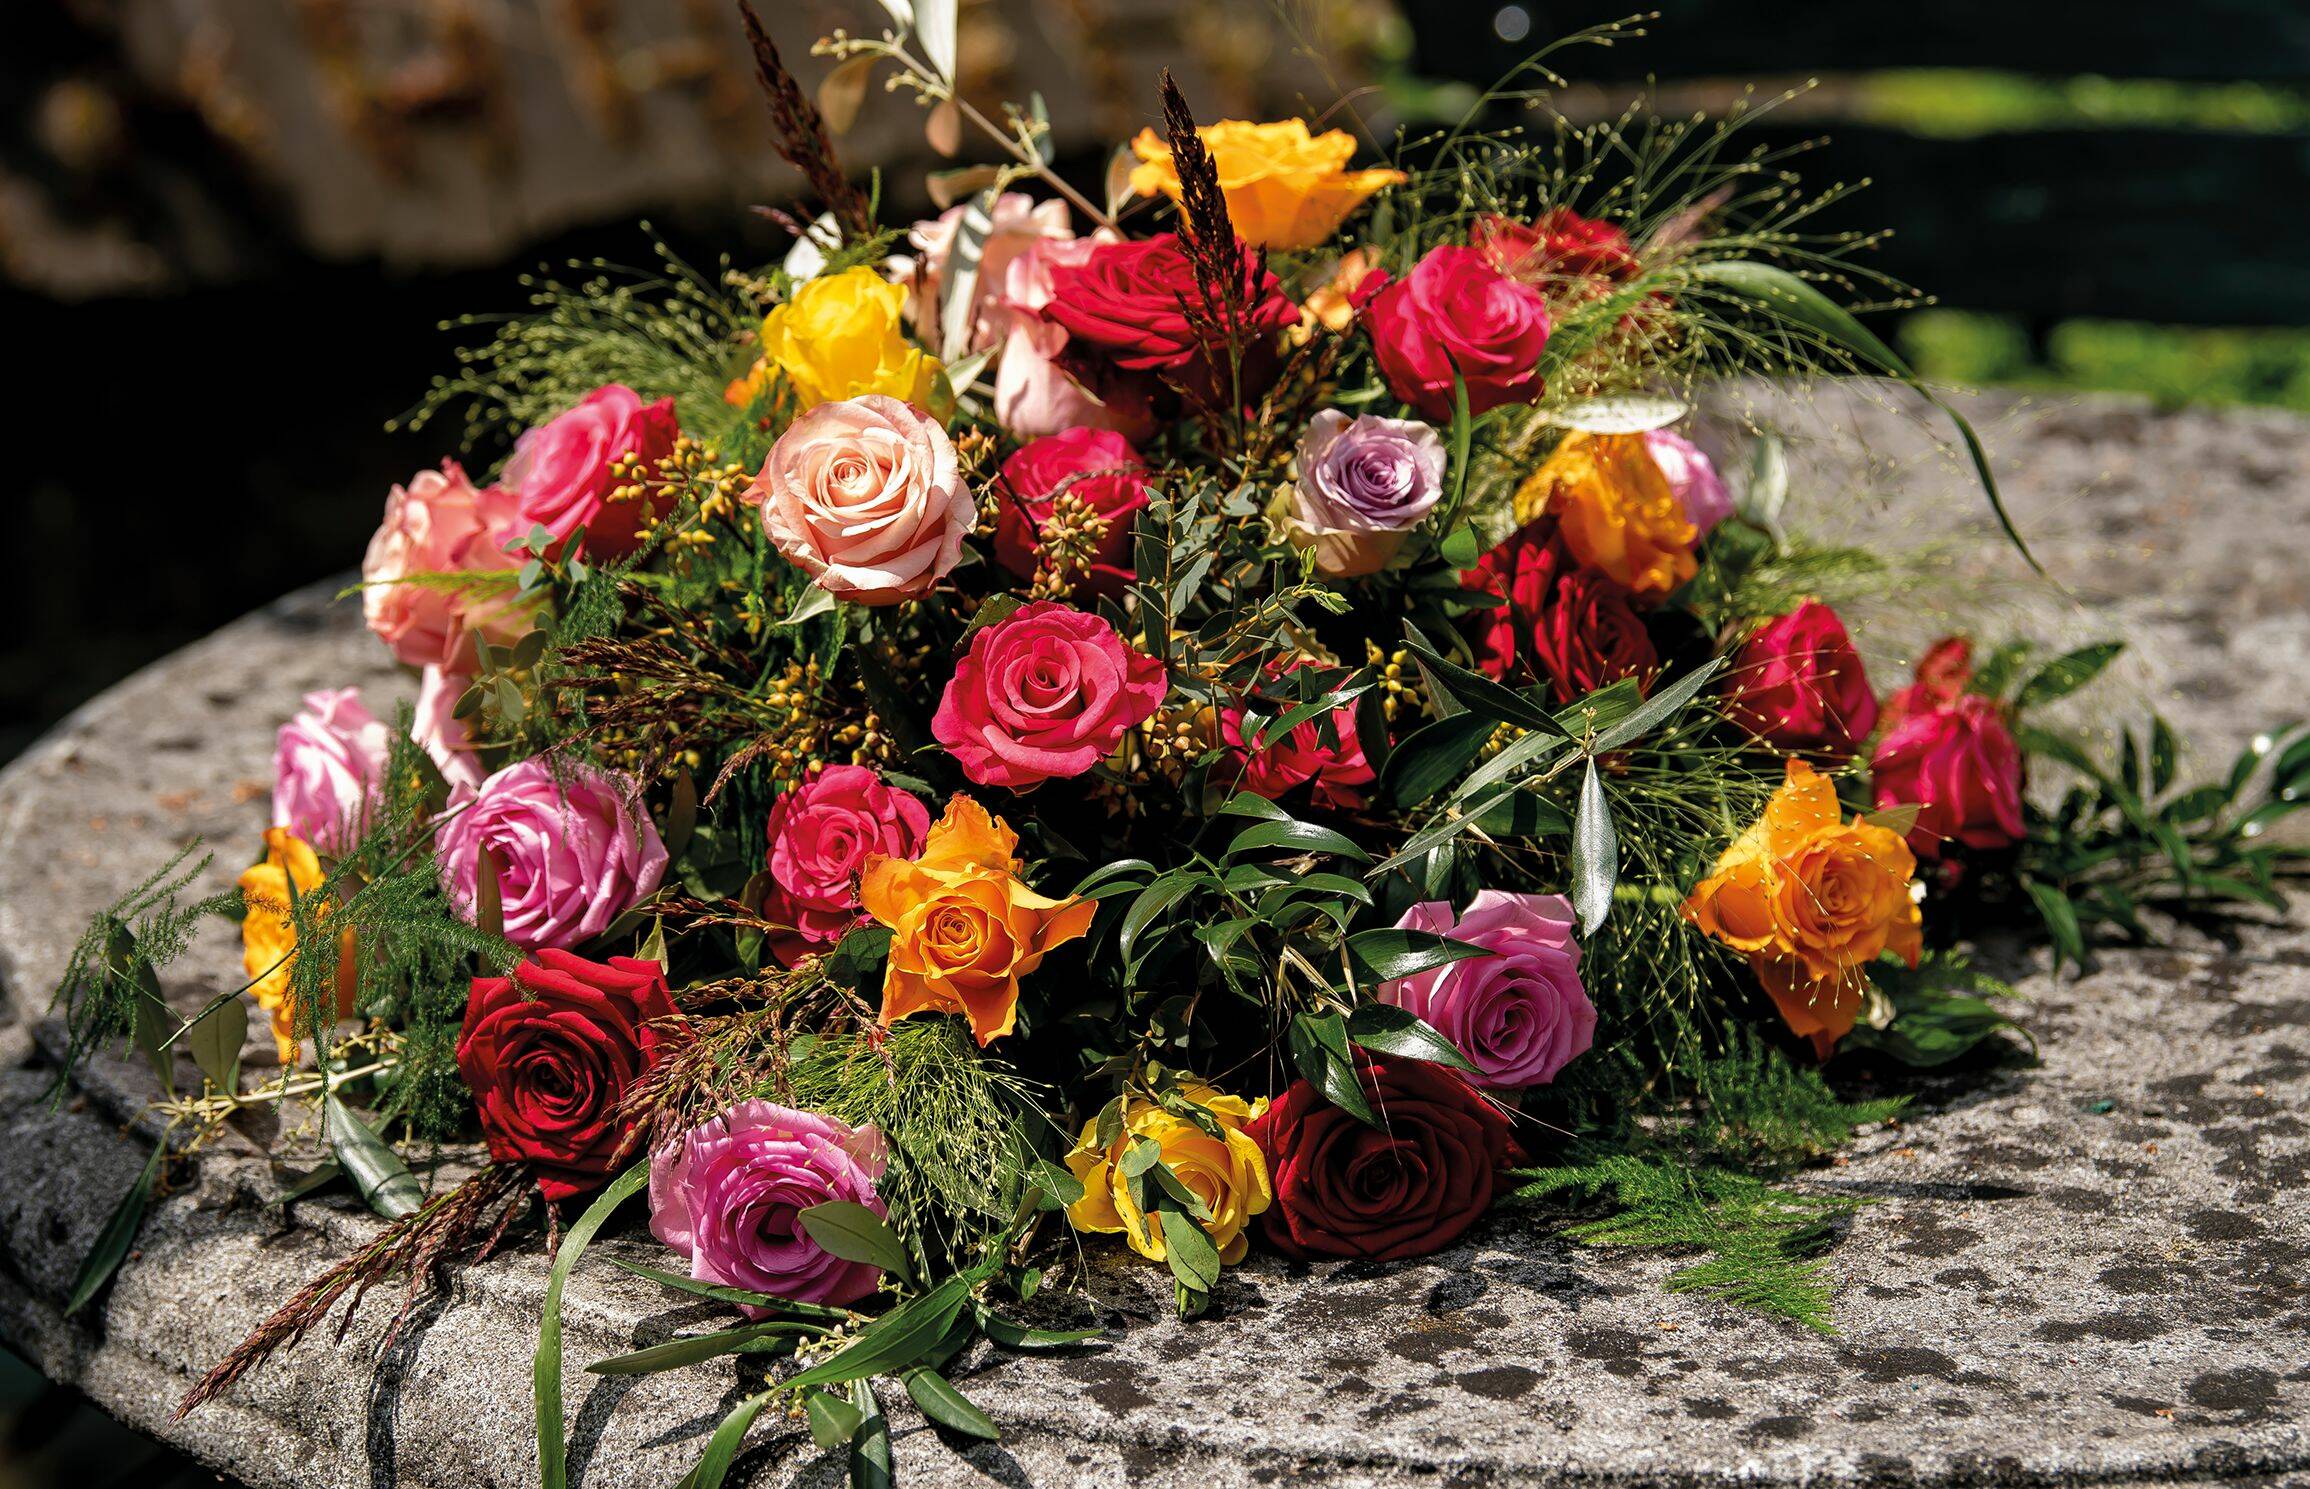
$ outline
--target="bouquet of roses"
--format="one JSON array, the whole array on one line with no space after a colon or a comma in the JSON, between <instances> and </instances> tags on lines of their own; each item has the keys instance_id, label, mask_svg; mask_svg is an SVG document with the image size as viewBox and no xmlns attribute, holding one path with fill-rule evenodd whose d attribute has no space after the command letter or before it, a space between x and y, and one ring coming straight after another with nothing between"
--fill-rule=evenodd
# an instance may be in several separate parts
<instances>
[{"instance_id":1,"label":"bouquet of roses","mask_svg":"<svg viewBox=\"0 0 2310 1489\"><path fill-rule=\"evenodd\" d=\"M201 1085L162 1104L188 1149L261 1102L311 1101L331 1160L392 1226L302 1292L192 1394L189 1409L373 1281L488 1251L534 1208L559 1238L538 1369L543 1482L561 1483L560 1284L617 1207L645 1191L658 1280L745 1316L590 1368L630 1373L731 1355L750 1384L695 1479L715 1484L756 1413L781 1402L870 1460L885 1376L951 1429L994 1430L939 1369L981 1333L1005 1348L1065 1346L1062 1232L1117 1236L1197 1312L1248 1253L1386 1259L1438 1251L1503 1201L1579 1212L1573 1235L1714 1249L1676 1281L1825 1327L1826 1289L1811 1261L1842 1202L1772 1186L1900 1103L1843 1100L1818 1070L1831 1057L1940 1065L2009 1027L1956 931L2018 913L2075 960L2096 932L2147 935L2150 909L2274 901L2281 854L2256 840L2310 774L2310 744L2267 740L2223 782L2178 792L2164 723L2110 764L2039 717L2117 654L1940 641L1882 698L1841 616L1896 560L1811 541L1781 521L1789 468L1770 432L1700 437L1695 400L1733 374L1907 373L1822 285L1853 280L1845 243L1795 231L1808 208L1713 132L1667 129L1649 144L1681 169L1602 179L1616 136L1450 132L1356 169L1357 139L1300 122L1196 124L1173 85L1095 203L1055 169L1040 107L984 117L954 91L950 5L916 5L872 40L836 33L820 50L918 93L938 133L973 124L998 162L934 179L947 209L898 233L838 166L828 125L757 26L752 35L782 145L824 207L780 267L552 283L436 388L429 411L463 407L477 449L519 431L490 479L450 461L391 492L358 591L370 629L421 681L390 723L352 690L316 693L281 731L265 850L222 906L180 902L196 870L175 865L96 923L63 984L77 1050L113 1035L198 1059ZM241 992L179 1018L157 973L206 908L236 914L279 1069L244 1080ZM478 1131L488 1162L421 1180L402 1155ZM1973 432L1948 413L2001 520Z\"/></svg>"}]
</instances>

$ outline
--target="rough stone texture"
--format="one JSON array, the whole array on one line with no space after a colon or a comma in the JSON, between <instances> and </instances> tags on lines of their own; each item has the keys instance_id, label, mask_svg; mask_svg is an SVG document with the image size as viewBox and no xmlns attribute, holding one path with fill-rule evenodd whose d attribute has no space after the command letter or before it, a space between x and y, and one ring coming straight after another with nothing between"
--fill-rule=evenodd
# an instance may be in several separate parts
<instances>
[{"instance_id":1,"label":"rough stone texture","mask_svg":"<svg viewBox=\"0 0 2310 1489\"><path fill-rule=\"evenodd\" d=\"M1581 1250L1529 1222L1497 1220L1446 1256L1386 1266L1252 1264L1229 1274L1212 1319L1171 1320L1160 1279L1104 1252L1087 1280L1112 1342L1067 1356L977 1361L967 1388L1006 1429L1005 1443L956 1453L893 1401L901 1473L910 1485L1195 1483L2310 1482L2310 924L2299 919L2217 944L2109 956L2085 979L2023 978L2045 1065L1927 1082L1914 1113L1806 1182L1871 1198L1832 1257L1845 1286L1830 1338L1662 1290L1669 1259ZM530 1481L528 1365L544 1268L534 1251L472 1270L377 1361L389 1303L374 1299L340 1345L316 1336L186 1423L165 1424L172 1401L294 1284L375 1228L345 1202L301 1204L290 1227L266 1210L267 1166L254 1155L217 1152L149 1217L137 1254L85 1322L58 1317L76 1265L148 1148L123 1130L152 1089L142 1069L103 1061L57 1111L41 1103L47 1072L0 1074L0 1327L49 1371L252 1485L511 1486ZM2043 412L1979 401L2016 509L2079 604L2059 624L2141 643L2131 683L2205 743L2225 749L2300 703L2310 606L2287 541L2309 485L2310 430L2272 415L2153 416L2134 404L2097 401ZM395 684L349 613L305 594L258 614L103 696L0 778L0 976L23 1041L79 922L176 841L204 832L236 858L259 824L270 731L303 687ZM580 1485L666 1484L680 1475L731 1398L728 1372L706 1367L635 1381L595 1380L574 1367L712 1317L595 1262L581 1267L570 1293L568 1394ZM1799 500L1833 509L1846 490L1886 490L1893 518L1971 519L1976 501L1924 448L1906 410L1840 398L1818 414L1827 427L1864 430L1881 457L1859 465L1803 446ZM780 1423L740 1463L754 1484L836 1484L841 1464ZM1938 569L1909 623L1926 634L1936 585L1994 599L2009 563L1970 552ZM192 1004L238 965L222 932L171 993Z\"/></svg>"}]
</instances>

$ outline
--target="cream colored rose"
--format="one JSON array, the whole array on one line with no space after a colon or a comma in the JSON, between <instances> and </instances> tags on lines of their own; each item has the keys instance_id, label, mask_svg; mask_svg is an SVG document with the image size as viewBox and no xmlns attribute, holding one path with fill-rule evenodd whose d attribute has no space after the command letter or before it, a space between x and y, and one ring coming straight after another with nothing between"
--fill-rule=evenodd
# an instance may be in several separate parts
<instances>
[{"instance_id":1,"label":"cream colored rose","mask_svg":"<svg viewBox=\"0 0 2310 1489\"><path fill-rule=\"evenodd\" d=\"M976 523L976 508L944 428L922 409L881 394L821 404L799 417L778 440L748 496L760 505L766 530L778 550L836 597L868 605L888 605L919 597L958 562L964 539Z\"/></svg>"}]
</instances>

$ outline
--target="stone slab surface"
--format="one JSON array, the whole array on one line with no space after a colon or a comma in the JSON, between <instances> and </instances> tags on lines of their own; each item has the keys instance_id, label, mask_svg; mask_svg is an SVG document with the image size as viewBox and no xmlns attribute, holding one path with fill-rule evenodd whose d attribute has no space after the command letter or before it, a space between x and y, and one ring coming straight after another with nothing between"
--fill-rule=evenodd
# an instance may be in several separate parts
<instances>
[{"instance_id":1,"label":"stone slab surface","mask_svg":"<svg viewBox=\"0 0 2310 1489\"><path fill-rule=\"evenodd\" d=\"M1209 1320L1173 1321L1161 1280L1102 1249L1083 1280L1111 1342L1067 1356L975 1361L966 1388L1005 1427L1005 1443L958 1452L892 1401L906 1484L2310 1483L2310 922L2212 943L2110 956L2083 980L2023 976L2046 1065L1926 1084L1914 1113L1805 1182L1871 1198L1832 1256L1844 1287L1831 1338L1663 1290L1670 1259L1578 1249L1529 1221L1497 1219L1445 1256L1385 1266L1257 1262L1230 1274ZM394 1300L374 1299L341 1341L319 1333L183 1424L164 1421L177 1396L293 1287L376 1229L368 1215L337 1201L304 1204L282 1225L262 1160L220 1151L153 1209L135 1255L87 1318L60 1318L74 1268L150 1149L131 1125L153 1090L142 1068L104 1061L57 1107L44 1102L50 1071L0 1071L0 1330L46 1369L251 1486L515 1486L532 1481L527 1372L545 1263L533 1250L470 1271L380 1354ZM2301 705L2310 669L2310 597L2297 530L2310 510L2310 426L2272 414L2161 416L2116 400L2040 409L1985 399L1972 405L2000 456L2010 499L2075 602L2051 607L2057 627L2136 641L2128 686L2219 750ZM100 698L0 777L0 959L10 1063L31 1053L49 986L82 920L177 842L205 833L234 868L261 824L270 732L309 686L399 687L347 606L326 607L324 588L254 615ZM594 1262L579 1268L568 1306L573 1482L602 1488L673 1483L731 1400L729 1374L709 1367L620 1382L574 1368L714 1317ZM1864 430L1877 457L1859 463L1800 442L1800 501L1922 533L1976 509L1898 400L1835 399L1817 412L1824 430ZM1939 608L2004 601L2013 565L1972 550L1929 562L1906 622L1924 640ZM842 1467L791 1423L759 1428L739 1477L764 1485L838 1484ZM170 990L188 1005L229 983L237 948L223 927Z\"/></svg>"}]
</instances>

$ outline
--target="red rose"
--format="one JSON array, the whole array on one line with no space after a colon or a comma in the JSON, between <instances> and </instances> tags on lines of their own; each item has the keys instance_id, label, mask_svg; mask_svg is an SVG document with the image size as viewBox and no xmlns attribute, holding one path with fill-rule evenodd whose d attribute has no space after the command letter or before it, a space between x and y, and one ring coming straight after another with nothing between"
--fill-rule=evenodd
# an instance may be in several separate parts
<instances>
[{"instance_id":1,"label":"red rose","mask_svg":"<svg viewBox=\"0 0 2310 1489\"><path fill-rule=\"evenodd\" d=\"M1363 1057L1359 1077L1372 1107L1386 1122L1385 1132L1372 1128L1325 1100L1307 1080L1298 1080L1246 1129L1266 1155L1275 1199L1264 1221L1266 1240L1288 1257L1341 1256L1384 1260L1431 1253L1451 1243L1485 1212L1493 1197L1495 1172L1508 1160L1508 1120L1460 1077L1444 1067L1416 1060Z\"/></svg>"},{"instance_id":2,"label":"red rose","mask_svg":"<svg viewBox=\"0 0 2310 1489\"><path fill-rule=\"evenodd\" d=\"M1500 272L1522 280L1540 282L1569 279L1619 283L1634 277L1640 268L1626 232L1608 221L1585 218L1568 208L1558 206L1528 225L1493 213L1478 218L1470 238Z\"/></svg>"},{"instance_id":3,"label":"red rose","mask_svg":"<svg viewBox=\"0 0 2310 1489\"><path fill-rule=\"evenodd\" d=\"M1049 778L1079 776L1111 752L1126 732L1149 719L1161 705L1169 684L1165 664L1125 644L1105 618L1055 602L1040 600L975 633L931 720L933 736L955 757L965 776L977 784L1029 789Z\"/></svg>"},{"instance_id":4,"label":"red rose","mask_svg":"<svg viewBox=\"0 0 2310 1489\"><path fill-rule=\"evenodd\" d=\"M1189 258L1176 234L1167 232L1143 240L1098 244L1079 264L1061 261L1049 264L1052 298L1038 313L1070 334L1073 342L1100 350L1116 367L1192 375L1207 364L1207 335L1226 334L1208 322ZM1247 311L1240 331L1247 340L1278 332L1299 322L1299 310L1256 254L1244 247L1240 252Z\"/></svg>"},{"instance_id":5,"label":"red rose","mask_svg":"<svg viewBox=\"0 0 2310 1489\"><path fill-rule=\"evenodd\" d=\"M1543 391L1537 365L1552 328L1546 300L1539 290L1502 275L1478 249L1460 246L1432 248L1405 278L1372 292L1360 285L1361 319L1390 390L1435 423L1448 422L1454 414L1454 372L1464 380L1472 415L1506 404L1535 401Z\"/></svg>"},{"instance_id":6,"label":"red rose","mask_svg":"<svg viewBox=\"0 0 2310 1489\"><path fill-rule=\"evenodd\" d=\"M1971 682L1971 643L1962 636L1948 636L1936 641L1916 665L1914 682L1890 694L1884 701L1882 720L1888 734L1913 713L1927 712L1953 704Z\"/></svg>"},{"instance_id":7,"label":"red rose","mask_svg":"<svg viewBox=\"0 0 2310 1489\"><path fill-rule=\"evenodd\" d=\"M516 508L515 541L526 538L532 527L543 526L560 547L581 525L585 530L584 550L588 559L613 559L633 552L648 502L610 500L611 494L621 483L612 473L622 460L631 460L644 475L671 452L679 431L671 397L645 404L631 388L611 383L597 389L573 408L521 435L506 468L503 484L513 492Z\"/></svg>"},{"instance_id":8,"label":"red rose","mask_svg":"<svg viewBox=\"0 0 2310 1489\"><path fill-rule=\"evenodd\" d=\"M765 918L794 929L771 937L772 953L789 968L810 952L826 950L866 917L858 904L857 878L870 852L911 859L920 853L931 823L924 805L912 795L888 785L869 767L835 763L776 800L767 815L767 869L772 882L761 907Z\"/></svg>"},{"instance_id":9,"label":"red rose","mask_svg":"<svg viewBox=\"0 0 2310 1489\"><path fill-rule=\"evenodd\" d=\"M1030 442L1004 461L996 489L1001 502L993 542L994 556L1003 567L1021 579L1031 578L1040 564L1040 530L1061 494L1075 497L1108 523L1082 587L1095 596L1118 598L1135 574L1131 560L1134 516L1149 499L1142 460L1126 438L1111 430L1072 428Z\"/></svg>"},{"instance_id":10,"label":"red rose","mask_svg":"<svg viewBox=\"0 0 2310 1489\"><path fill-rule=\"evenodd\" d=\"M2007 847L2023 836L2023 758L1995 703L1981 695L1965 694L1944 707L1913 713L1886 732L1871 760L1876 805L1881 809L1918 804L1917 822L1908 837L1910 847L1920 858L1939 858L1947 843L1984 851Z\"/></svg>"},{"instance_id":11,"label":"red rose","mask_svg":"<svg viewBox=\"0 0 2310 1489\"><path fill-rule=\"evenodd\" d=\"M1260 748L1249 747L1243 726L1246 710L1236 706L1220 711L1221 736L1232 753L1240 788L1270 800L1303 784L1314 783L1313 798L1320 805L1350 809L1362 805L1362 796L1352 788L1376 779L1357 731L1353 707L1335 708L1329 717L1337 745L1326 744L1318 720L1309 718L1282 735L1270 731Z\"/></svg>"},{"instance_id":12,"label":"red rose","mask_svg":"<svg viewBox=\"0 0 2310 1489\"><path fill-rule=\"evenodd\" d=\"M529 1164L548 1200L561 1200L594 1188L611 1171L630 1132L619 1111L633 1084L676 1036L664 1022L677 1015L659 963L618 957L600 964L562 950L538 950L508 978L475 978L457 1051L459 1070L475 1096L492 1160Z\"/></svg>"},{"instance_id":13,"label":"red rose","mask_svg":"<svg viewBox=\"0 0 2310 1489\"><path fill-rule=\"evenodd\" d=\"M1653 642L1626 591L1601 572L1578 565L1555 535L1553 520L1544 518L1521 529L1461 576L1462 585L1501 596L1507 604L1481 612L1475 643L1479 665L1496 679L1529 670L1546 679L1557 702L1569 702L1620 678L1635 677L1646 692L1660 663Z\"/></svg>"},{"instance_id":14,"label":"red rose","mask_svg":"<svg viewBox=\"0 0 2310 1489\"><path fill-rule=\"evenodd\" d=\"M1767 623L1749 638L1737 657L1725 712L1760 740L1783 751L1839 757L1852 756L1874 728L1879 710L1861 661L1844 626L1830 606L1809 599L1792 612Z\"/></svg>"}]
</instances>

